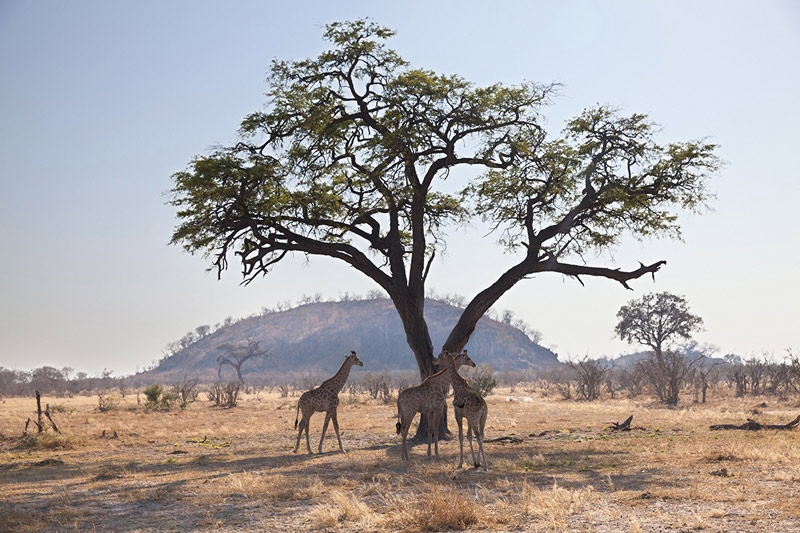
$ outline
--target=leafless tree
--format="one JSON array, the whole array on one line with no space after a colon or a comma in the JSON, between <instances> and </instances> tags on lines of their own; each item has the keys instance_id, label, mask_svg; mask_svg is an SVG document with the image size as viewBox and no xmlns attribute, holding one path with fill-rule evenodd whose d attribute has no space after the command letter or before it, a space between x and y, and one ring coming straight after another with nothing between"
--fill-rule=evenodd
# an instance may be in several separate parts
<instances>
[{"instance_id":1,"label":"leafless tree","mask_svg":"<svg viewBox=\"0 0 800 533\"><path fill-rule=\"evenodd\" d=\"M576 391L580 400L593 401L599 398L603 385L610 372L610 366L607 360L601 359L592 359L587 355L582 359L575 361L571 361L567 363L574 372L576 376Z\"/></svg>"},{"instance_id":2,"label":"leafless tree","mask_svg":"<svg viewBox=\"0 0 800 533\"><path fill-rule=\"evenodd\" d=\"M239 382L244 383L242 372L242 366L246 361L257 358L265 358L273 355L270 351L261 347L260 342L252 339L247 339L246 341L237 343L228 343L222 344L218 348L225 353L217 357L218 369L218 376L222 378L222 369L223 365L230 365L236 371Z\"/></svg>"},{"instance_id":3,"label":"leafless tree","mask_svg":"<svg viewBox=\"0 0 800 533\"><path fill-rule=\"evenodd\" d=\"M186 408L188 404L195 401L199 393L198 387L199 381L197 378L190 378L185 375L181 381L173 384L172 389L173 392L178 399L179 406L182 410Z\"/></svg>"}]
</instances>

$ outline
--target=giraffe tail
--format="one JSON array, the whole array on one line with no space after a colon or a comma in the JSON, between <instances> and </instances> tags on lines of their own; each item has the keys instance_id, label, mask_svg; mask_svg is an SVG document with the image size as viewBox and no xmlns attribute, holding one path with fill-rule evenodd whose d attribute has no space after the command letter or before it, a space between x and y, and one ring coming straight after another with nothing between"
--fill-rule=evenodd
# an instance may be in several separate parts
<instances>
[{"instance_id":1,"label":"giraffe tail","mask_svg":"<svg viewBox=\"0 0 800 533\"><path fill-rule=\"evenodd\" d=\"M401 412L398 404L398 410L397 417L398 421L396 424L396 433L399 434L401 433Z\"/></svg>"},{"instance_id":2,"label":"giraffe tail","mask_svg":"<svg viewBox=\"0 0 800 533\"><path fill-rule=\"evenodd\" d=\"M299 415L299 402L300 404L299 400L298 403L296 413L296 419L294 425L294 429L297 429L298 425Z\"/></svg>"}]
</instances>

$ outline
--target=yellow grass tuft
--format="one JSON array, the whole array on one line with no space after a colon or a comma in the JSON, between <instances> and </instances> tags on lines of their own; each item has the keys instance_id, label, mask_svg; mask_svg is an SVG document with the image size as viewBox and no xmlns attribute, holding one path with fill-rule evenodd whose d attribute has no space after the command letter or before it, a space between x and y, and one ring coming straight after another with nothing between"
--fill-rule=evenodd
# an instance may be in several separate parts
<instances>
[{"instance_id":1,"label":"yellow grass tuft","mask_svg":"<svg viewBox=\"0 0 800 533\"><path fill-rule=\"evenodd\" d=\"M289 477L281 475L272 475L260 472L244 472L227 475L227 481L223 483L224 493L228 494L232 493L241 494L248 498L261 499L261 498L278 501L299 501L313 499L323 493L324 487L318 477L301 478Z\"/></svg>"},{"instance_id":2,"label":"yellow grass tuft","mask_svg":"<svg viewBox=\"0 0 800 533\"><path fill-rule=\"evenodd\" d=\"M331 528L342 522L358 522L363 525L368 527L374 523L374 514L371 508L352 493L343 491L338 489L334 489L327 494L327 499L331 502L320 505L311 512L311 519L315 528Z\"/></svg>"},{"instance_id":3,"label":"yellow grass tuft","mask_svg":"<svg viewBox=\"0 0 800 533\"><path fill-rule=\"evenodd\" d=\"M47 432L30 434L19 441L19 447L30 450L70 450L79 448L85 445L85 439L79 436L62 434L48 431Z\"/></svg>"},{"instance_id":4,"label":"yellow grass tuft","mask_svg":"<svg viewBox=\"0 0 800 533\"><path fill-rule=\"evenodd\" d=\"M525 478L522 491L521 500L523 512L540 523L548 524L548 529L559 531L566 528L566 520L569 516L580 514L587 503L591 502L593 490L592 486L576 490L563 489L554 481L552 489L548 491L539 489Z\"/></svg>"},{"instance_id":5,"label":"yellow grass tuft","mask_svg":"<svg viewBox=\"0 0 800 533\"><path fill-rule=\"evenodd\" d=\"M384 518L384 526L389 528L412 532L441 531L446 530L463 530L478 523L481 512L480 505L470 498L465 497L455 487L438 484L426 484L418 488L417 493L407 496L388 496L384 498L385 507L382 511Z\"/></svg>"}]
</instances>

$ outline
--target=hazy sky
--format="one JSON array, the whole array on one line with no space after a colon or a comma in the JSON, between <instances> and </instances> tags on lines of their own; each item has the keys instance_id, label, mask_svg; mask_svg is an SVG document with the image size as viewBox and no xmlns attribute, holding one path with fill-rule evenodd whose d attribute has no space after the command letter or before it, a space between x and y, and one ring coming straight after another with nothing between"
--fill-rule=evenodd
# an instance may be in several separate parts
<instances>
[{"instance_id":1,"label":"hazy sky","mask_svg":"<svg viewBox=\"0 0 800 533\"><path fill-rule=\"evenodd\" d=\"M632 293L613 281L585 278L586 286L550 273L521 283L496 304L497 311L508 309L543 334L543 343L565 357L616 355L632 349L613 335L617 309L629 300L656 290L684 295L706 326L695 339L744 356L800 352L800 235L796 223L800 192L797 157L800 152L800 3L793 1L520 1L384 2L0 1L0 366L25 370L44 365L69 366L95 375L105 368L127 375L161 357L163 348L197 326L245 316L308 293L332 297L376 289L358 273L330 261L300 258L277 267L273 275L242 288L236 264L219 282L204 260L167 244L176 221L163 193L171 188L171 175L214 145L232 143L241 117L264 106L265 76L271 60L313 57L323 50L322 25L367 16L398 31L389 44L416 67L462 76L476 83L563 82L562 94L547 111L548 129L557 134L564 120L599 102L647 114L662 126L661 141L703 138L718 144L726 165L710 186L717 196L711 213L683 218L684 241L627 242L594 263L629 268L663 259L669 262L658 276L634 281ZM453 232L447 255L433 268L428 287L440 293L456 293L470 298L496 278L510 258L478 227Z\"/></svg>"}]
</instances>

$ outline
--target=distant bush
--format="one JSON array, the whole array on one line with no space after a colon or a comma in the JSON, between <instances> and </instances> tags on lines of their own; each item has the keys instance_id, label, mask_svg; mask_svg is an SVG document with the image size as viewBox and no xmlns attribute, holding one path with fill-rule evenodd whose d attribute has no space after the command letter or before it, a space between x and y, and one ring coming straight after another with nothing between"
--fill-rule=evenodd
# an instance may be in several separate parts
<instances>
[{"instance_id":1,"label":"distant bush","mask_svg":"<svg viewBox=\"0 0 800 533\"><path fill-rule=\"evenodd\" d=\"M367 392L372 399L379 399L385 404L391 403L392 398L390 392L389 379L388 374L385 370L382 374L378 375L367 372L362 378L362 383Z\"/></svg>"},{"instance_id":2,"label":"distant bush","mask_svg":"<svg viewBox=\"0 0 800 533\"><path fill-rule=\"evenodd\" d=\"M163 388L159 383L154 383L144 389L143 394L145 395L147 404L154 405L158 403L159 399L163 392Z\"/></svg>"},{"instance_id":3,"label":"distant bush","mask_svg":"<svg viewBox=\"0 0 800 533\"><path fill-rule=\"evenodd\" d=\"M472 387L483 397L487 396L497 387L498 383L497 379L495 378L494 371L491 366L485 363L483 363L478 366L469 370L466 377Z\"/></svg>"},{"instance_id":4,"label":"distant bush","mask_svg":"<svg viewBox=\"0 0 800 533\"><path fill-rule=\"evenodd\" d=\"M104 391L97 392L98 400L98 407L100 412L107 412L112 410L116 408L117 404L116 398Z\"/></svg>"},{"instance_id":5,"label":"distant bush","mask_svg":"<svg viewBox=\"0 0 800 533\"><path fill-rule=\"evenodd\" d=\"M172 388L172 392L176 397L179 406L181 410L185 409L189 403L195 402L199 394L198 386L199 380L195 378L184 377L182 381L173 384Z\"/></svg>"},{"instance_id":6,"label":"distant bush","mask_svg":"<svg viewBox=\"0 0 800 533\"><path fill-rule=\"evenodd\" d=\"M207 394L209 401L213 402L215 406L231 408L236 407L241 389L241 384L237 382L230 382L226 383L216 383L211 385Z\"/></svg>"},{"instance_id":7,"label":"distant bush","mask_svg":"<svg viewBox=\"0 0 800 533\"><path fill-rule=\"evenodd\" d=\"M174 408L179 398L175 394L168 392L164 392L163 388L160 384L156 383L145 388L143 392L146 398L146 408L154 410L170 410Z\"/></svg>"}]
</instances>

